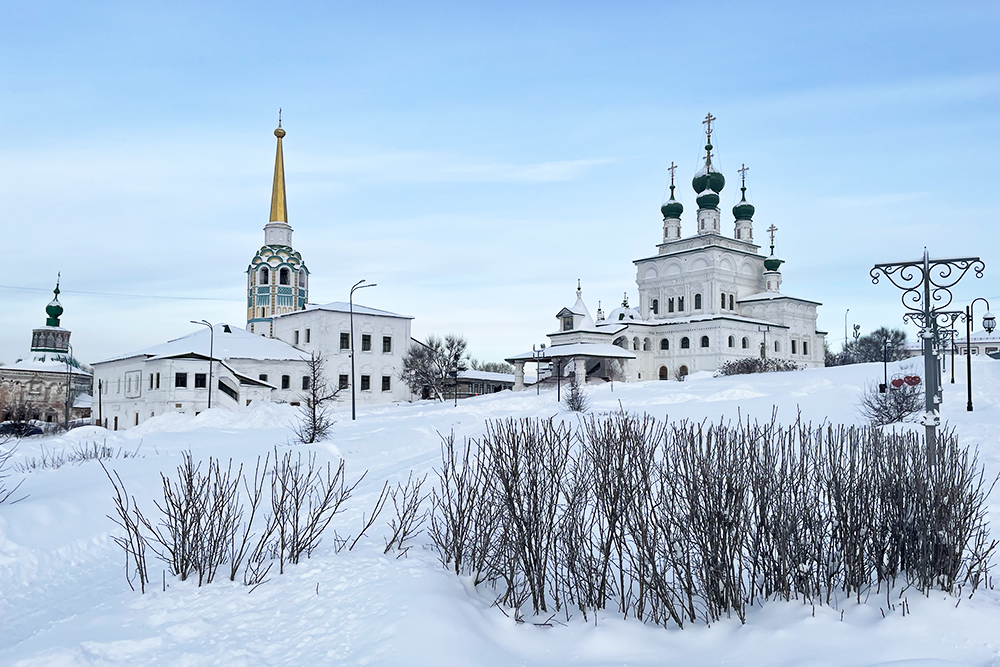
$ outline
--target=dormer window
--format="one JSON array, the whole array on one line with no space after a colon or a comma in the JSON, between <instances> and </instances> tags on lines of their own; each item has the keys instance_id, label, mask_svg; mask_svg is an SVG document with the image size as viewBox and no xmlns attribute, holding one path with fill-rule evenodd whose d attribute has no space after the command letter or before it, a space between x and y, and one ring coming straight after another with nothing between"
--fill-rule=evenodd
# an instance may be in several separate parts
<instances>
[{"instance_id":1,"label":"dormer window","mask_svg":"<svg viewBox=\"0 0 1000 667\"><path fill-rule=\"evenodd\" d=\"M562 331L569 331L573 329L573 316L564 316L562 319Z\"/></svg>"}]
</instances>

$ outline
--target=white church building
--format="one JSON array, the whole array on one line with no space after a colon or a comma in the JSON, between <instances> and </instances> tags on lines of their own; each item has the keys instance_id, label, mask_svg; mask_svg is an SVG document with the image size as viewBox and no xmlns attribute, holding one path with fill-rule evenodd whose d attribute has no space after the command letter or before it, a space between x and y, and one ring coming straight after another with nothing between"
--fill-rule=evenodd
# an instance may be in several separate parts
<instances>
[{"instance_id":1,"label":"white church building","mask_svg":"<svg viewBox=\"0 0 1000 667\"><path fill-rule=\"evenodd\" d=\"M639 305L631 308L626 301L606 316L599 307L595 320L583 300L579 281L575 304L556 313L557 330L547 335L551 342L545 349L522 353L506 359L515 366L515 389L524 389L524 364L551 362L563 376L573 374L580 383L588 379L631 381L680 378L697 371L713 371L727 361L756 355L787 360L806 368L823 366L825 333L816 329L818 302L782 293L781 260L774 255L774 225L770 225L770 254L764 257L754 242L753 223L755 207L746 200L746 167L740 168L742 200L733 208L733 237L723 236L719 194L725 186L725 177L713 166L712 122L716 119L709 114L706 119L707 131L704 165L691 182L697 196L696 231L686 238L681 231L682 204L675 199L675 165L671 165L670 199L662 205L663 236L653 255L635 260Z\"/></svg>"},{"instance_id":2,"label":"white church building","mask_svg":"<svg viewBox=\"0 0 1000 667\"><path fill-rule=\"evenodd\" d=\"M411 317L351 303L309 304L309 272L299 251L292 248L292 227L288 224L282 141L286 134L279 121L269 222L264 226L264 242L247 267L247 329L219 323L171 341L94 364L97 395L93 413L97 422L115 430L136 426L144 420L167 411L197 413L211 406L239 410L260 399L298 404L309 387L308 359L313 352L323 354L327 381L343 390L336 399L349 403L352 384L358 404L386 403L411 400L411 393L399 379L403 357L411 346Z\"/></svg>"}]
</instances>

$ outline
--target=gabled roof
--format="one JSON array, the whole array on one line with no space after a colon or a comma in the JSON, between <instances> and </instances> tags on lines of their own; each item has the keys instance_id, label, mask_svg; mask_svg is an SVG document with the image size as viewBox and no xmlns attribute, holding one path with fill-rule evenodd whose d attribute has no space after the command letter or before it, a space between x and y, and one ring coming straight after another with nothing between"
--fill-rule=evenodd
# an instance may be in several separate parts
<instances>
[{"instance_id":1,"label":"gabled roof","mask_svg":"<svg viewBox=\"0 0 1000 667\"><path fill-rule=\"evenodd\" d=\"M736 302L741 303L756 301L776 300L783 299L792 300L817 305L821 305L823 303L805 299L790 296L777 292L763 292L740 298Z\"/></svg>"},{"instance_id":2,"label":"gabled roof","mask_svg":"<svg viewBox=\"0 0 1000 667\"><path fill-rule=\"evenodd\" d=\"M284 317L292 317L306 312L319 310L324 311L347 313L351 313L351 307L349 302L332 302L325 304L307 304L305 310L295 311L274 316L275 318ZM411 316L402 315L388 311L372 308L355 303L353 306L353 312L357 315L370 315L396 318L407 319L415 319Z\"/></svg>"},{"instance_id":3,"label":"gabled roof","mask_svg":"<svg viewBox=\"0 0 1000 667\"><path fill-rule=\"evenodd\" d=\"M611 344L595 343L573 343L562 345L554 345L539 351L520 353L505 360L511 363L518 361L532 361L571 357L593 357L623 359L635 359L636 355L631 351Z\"/></svg>"},{"instance_id":4,"label":"gabled roof","mask_svg":"<svg viewBox=\"0 0 1000 667\"><path fill-rule=\"evenodd\" d=\"M207 327L203 327L185 336L135 352L110 358L96 363L105 363L137 357L172 357L188 355L201 355L207 360L211 349L216 359L291 360L306 360L309 356L283 341L251 333L239 327L220 323L213 325L214 345Z\"/></svg>"}]
</instances>

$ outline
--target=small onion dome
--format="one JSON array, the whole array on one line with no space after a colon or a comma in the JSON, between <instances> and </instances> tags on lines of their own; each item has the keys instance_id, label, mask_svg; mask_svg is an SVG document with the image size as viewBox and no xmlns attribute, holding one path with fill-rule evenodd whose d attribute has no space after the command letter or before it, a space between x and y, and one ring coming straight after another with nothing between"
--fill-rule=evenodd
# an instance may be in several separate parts
<instances>
[{"instance_id":1,"label":"small onion dome","mask_svg":"<svg viewBox=\"0 0 1000 667\"><path fill-rule=\"evenodd\" d=\"M706 189L695 199L700 209L713 208L717 208L720 201L719 195L710 189Z\"/></svg>"},{"instance_id":2,"label":"small onion dome","mask_svg":"<svg viewBox=\"0 0 1000 667\"><path fill-rule=\"evenodd\" d=\"M45 310L47 314L50 318L57 319L63 314L64 310L63 308L55 298L53 301L48 304Z\"/></svg>"},{"instance_id":3,"label":"small onion dome","mask_svg":"<svg viewBox=\"0 0 1000 667\"><path fill-rule=\"evenodd\" d=\"M704 168L695 175L692 181L693 190L698 193L703 193L707 188L717 193L722 191L725 185L725 179L722 173L715 170L709 162ZM709 143L708 148L712 147Z\"/></svg>"},{"instance_id":4,"label":"small onion dome","mask_svg":"<svg viewBox=\"0 0 1000 667\"><path fill-rule=\"evenodd\" d=\"M784 261L772 255L765 259L764 264L766 271L778 271L781 265Z\"/></svg>"},{"instance_id":5,"label":"small onion dome","mask_svg":"<svg viewBox=\"0 0 1000 667\"><path fill-rule=\"evenodd\" d=\"M679 219L683 211L683 206L680 202L675 200L674 195L674 186L670 185L671 190L670 197L661 207L661 212L664 219Z\"/></svg>"},{"instance_id":6,"label":"small onion dome","mask_svg":"<svg viewBox=\"0 0 1000 667\"><path fill-rule=\"evenodd\" d=\"M755 207L746 201L744 192L744 195L740 202L732 209L736 220L751 220L755 212Z\"/></svg>"},{"instance_id":7,"label":"small onion dome","mask_svg":"<svg viewBox=\"0 0 1000 667\"><path fill-rule=\"evenodd\" d=\"M286 133L280 126L274 130L274 134L278 139L283 138L286 134Z\"/></svg>"}]
</instances>

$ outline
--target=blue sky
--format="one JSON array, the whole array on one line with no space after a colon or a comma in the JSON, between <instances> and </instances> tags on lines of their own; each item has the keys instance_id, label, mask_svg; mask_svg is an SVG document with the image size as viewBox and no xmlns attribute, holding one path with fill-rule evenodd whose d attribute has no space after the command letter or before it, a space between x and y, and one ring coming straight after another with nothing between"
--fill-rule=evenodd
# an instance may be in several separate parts
<instances>
[{"instance_id":1,"label":"blue sky","mask_svg":"<svg viewBox=\"0 0 1000 667\"><path fill-rule=\"evenodd\" d=\"M786 293L823 302L819 324L835 349L843 338L844 312L864 330L900 323L899 293L884 283L873 287L867 273L875 262L918 258L926 245L935 256L981 256L988 266L984 279L965 278L954 294L960 306L976 295L1000 299L997 184L1000 180L1000 5L993 3L850 2L832 3L506 3L484 8L471 3L53 3L7 1L0 27L0 86L5 137L0 149L0 205L6 264L1 284L0 360L10 363L28 346L31 327L40 326L56 271L63 272L63 302L77 355L90 362L185 334L193 318L244 324L245 267L261 243L269 207L277 108L283 107L289 222L312 275L311 300L343 300L350 285L363 278L380 285L364 293L365 304L415 316L414 335L463 333L475 357L497 360L545 341L558 309L572 303L578 277L590 308L617 306L626 290L636 300L633 260L656 253L669 163L676 161L685 235L694 232L692 176L699 166L705 113L718 116L715 146L728 184L722 195L724 232L730 236L740 163L747 163L757 242L776 224Z\"/></svg>"}]
</instances>

